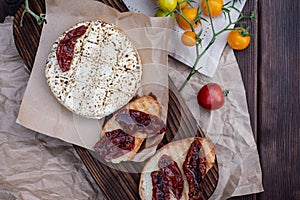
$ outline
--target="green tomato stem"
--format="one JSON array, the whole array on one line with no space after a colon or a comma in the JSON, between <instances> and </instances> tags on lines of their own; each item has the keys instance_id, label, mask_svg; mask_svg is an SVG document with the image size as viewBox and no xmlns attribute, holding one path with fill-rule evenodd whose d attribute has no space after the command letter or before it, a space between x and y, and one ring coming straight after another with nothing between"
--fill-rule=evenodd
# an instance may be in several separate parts
<instances>
[{"instance_id":1,"label":"green tomato stem","mask_svg":"<svg viewBox=\"0 0 300 200\"><path fill-rule=\"evenodd\" d=\"M46 19L45 18L45 14L41 13L40 16L39 16L32 11L29 7L28 0L25 0L25 7L24 11L23 11L21 16L20 27L24 26L23 25L23 20L25 13L28 13L35 18L38 24L38 25L42 25L43 23L47 23Z\"/></svg>"},{"instance_id":2,"label":"green tomato stem","mask_svg":"<svg viewBox=\"0 0 300 200\"><path fill-rule=\"evenodd\" d=\"M191 78L201 67L200 67L196 69L198 63L202 56L206 53L216 40L217 36L226 31L239 29L240 31L241 27L235 28L231 28L229 27L238 23L243 19L247 18L252 19L254 18L254 12L252 11L250 16L246 16L241 13L241 11L240 11L233 6L230 7L234 7L234 9L240 13L240 17L235 21L232 21L231 18L230 13L227 12L225 14L227 13L229 22L224 28L217 32L215 30L211 13L210 7L208 3L208 0L206 0L206 4L208 9L209 15L209 19L211 26L213 35L209 43L200 54L199 49L199 43L196 44L196 53L197 57L187 77L179 89L179 91L183 91L182 90L186 85ZM197 22L190 23L184 16L183 16L181 8L179 6L179 10L176 10L181 17L189 24L193 32L195 32L193 25ZM225 91L224 95L227 95L229 92L229 90L223 90ZM198 18L197 16L196 19Z\"/></svg>"}]
</instances>

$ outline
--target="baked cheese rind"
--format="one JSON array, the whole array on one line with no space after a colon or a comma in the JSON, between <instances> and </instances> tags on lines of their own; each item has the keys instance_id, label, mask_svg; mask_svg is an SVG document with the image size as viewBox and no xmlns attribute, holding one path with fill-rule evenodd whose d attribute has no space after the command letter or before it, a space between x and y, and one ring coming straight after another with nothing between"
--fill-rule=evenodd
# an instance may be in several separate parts
<instances>
[{"instance_id":1,"label":"baked cheese rind","mask_svg":"<svg viewBox=\"0 0 300 200\"><path fill-rule=\"evenodd\" d=\"M152 185L151 172L159 169L158 162L162 155L165 154L169 155L177 164L181 172L184 179L184 187L183 194L181 199L187 200L189 199L188 194L189 188L188 183L184 174L182 167L186 157L188 151L190 146L195 139L200 141L204 149L206 156L207 163L206 170L207 173L211 167L212 168L215 162L215 147L209 140L204 138L197 137L195 138L189 138L177 141L172 142L164 146L156 152L154 156L149 159L145 165L141 173L139 188L139 192L141 199L145 200L152 199ZM170 195L172 199L176 199L174 195Z\"/></svg>"},{"instance_id":2,"label":"baked cheese rind","mask_svg":"<svg viewBox=\"0 0 300 200\"><path fill-rule=\"evenodd\" d=\"M99 21L93 21L78 23L62 34L53 45L47 60L45 73L50 89L58 101L68 109L74 113L86 117L99 119L112 113L124 106L132 99L140 85L142 74L142 64L137 50L132 43L122 31L112 24L107 23ZM83 25L88 27L84 35L77 39L75 46L73 59L69 71L62 72L58 64L56 56L56 50L60 40L64 38L67 32Z\"/></svg>"},{"instance_id":3,"label":"baked cheese rind","mask_svg":"<svg viewBox=\"0 0 300 200\"><path fill-rule=\"evenodd\" d=\"M160 117L160 106L158 102L153 97L149 96L144 96L130 102L130 103L123 108L112 116L106 123L103 128L101 132L100 137L103 137L106 131L107 132L112 131L118 129L122 129L122 127L116 122L115 117L116 116L118 112L122 111L124 109L131 109L138 110L142 112ZM131 159L137 152L140 148L141 145L147 136L146 133L136 133L133 135L135 138L135 145L133 150L115 159L109 160L109 162L116 163L118 163L122 161L126 161L131 160Z\"/></svg>"}]
</instances>

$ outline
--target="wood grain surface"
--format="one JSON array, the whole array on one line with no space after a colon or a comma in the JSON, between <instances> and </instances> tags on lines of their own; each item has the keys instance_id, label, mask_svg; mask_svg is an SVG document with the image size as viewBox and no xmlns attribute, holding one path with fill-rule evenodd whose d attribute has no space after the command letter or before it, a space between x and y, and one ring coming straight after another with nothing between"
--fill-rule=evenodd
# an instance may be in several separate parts
<instances>
[{"instance_id":1,"label":"wood grain surface","mask_svg":"<svg viewBox=\"0 0 300 200\"><path fill-rule=\"evenodd\" d=\"M256 21L251 23L251 28L253 35L250 47L243 51L235 52L243 78L246 89L249 110L255 136L257 143L262 167L263 177L264 192L259 194L233 198L231 199L246 200L254 199L265 200L278 200L282 199L291 200L300 200L300 194L300 113L300 61L299 57L300 49L300 27L299 22L300 12L300 5L299 0L275 1L267 0L261 1L257 0L247 1L244 9L245 13L254 10L256 13Z\"/></svg>"},{"instance_id":2,"label":"wood grain surface","mask_svg":"<svg viewBox=\"0 0 300 200\"><path fill-rule=\"evenodd\" d=\"M299 114L300 108L300 74L299 70L300 64L299 57L300 49L300 29L299 25L300 5L299 0L274 1L268 0L261 1L257 0L248 0L242 12L246 14L253 10L256 12L256 20L251 23L251 33L253 33L250 46L246 49L242 51L235 51L244 82L250 116L255 138L257 142L263 174L263 183L265 191L263 193L231 198L237 200L279 200L283 199L290 200L296 200L300 199L300 151L299 147L300 141L300 118ZM114 0L104 2L108 4Z\"/></svg>"},{"instance_id":3,"label":"wood grain surface","mask_svg":"<svg viewBox=\"0 0 300 200\"><path fill-rule=\"evenodd\" d=\"M37 26L36 24L36 20L27 13L25 14L23 22L24 26L22 27L20 26L20 22L21 22L20 18L25 7L23 3L20 8L17 12L14 19L14 23L13 32L15 40L15 43L19 53L24 62L27 67L31 70L33 66L36 53L36 51L38 47L40 36L40 34L42 30L42 26ZM29 5L31 10L36 13L45 13L45 2L46 1L43 0L39 1L30 1ZM30 49L35 49L35 51L34 51ZM31 33L29 34L26 33Z\"/></svg>"},{"instance_id":4,"label":"wood grain surface","mask_svg":"<svg viewBox=\"0 0 300 200\"><path fill-rule=\"evenodd\" d=\"M299 0L291 0L287 2L267 0L269 1L259 1L258 6L265 8L266 14L259 16L259 39L258 43L259 47L258 72L259 70L258 82L259 86L258 90L259 94L258 103L258 131L259 149L261 156L264 178L266 192L259 196L264 199L300 199L300 118L300 61L299 57L300 49L300 31L299 20L300 4ZM274 191L273 187L278 188L277 192Z\"/></svg>"},{"instance_id":5,"label":"wood grain surface","mask_svg":"<svg viewBox=\"0 0 300 200\"><path fill-rule=\"evenodd\" d=\"M81 147L74 145L74 147L85 165L100 188L107 199L139 199L138 186L139 186L140 172L144 164L145 163L138 163L129 162L118 164L114 164L108 163L103 160L96 159L93 153ZM205 135L198 126L190 111L186 105L172 81L170 79L169 86L169 96L167 124L167 130L163 139L158 148L172 141L176 141L172 138L177 134L177 139L181 139L198 136L204 137ZM24 6L22 6L16 13L14 21L14 35L16 46L21 56L30 70L32 69L41 33L42 27L37 25L32 17L27 14L24 19L23 27L20 27L20 19ZM218 178L218 172L217 161L212 169L207 173L204 185L204 198L207 199L211 196L217 186ZM34 11L41 12L45 12L45 6L44 1L37 1L30 1L30 6ZM102 1L105 3L121 11L127 10L123 3L118 1Z\"/></svg>"}]
</instances>

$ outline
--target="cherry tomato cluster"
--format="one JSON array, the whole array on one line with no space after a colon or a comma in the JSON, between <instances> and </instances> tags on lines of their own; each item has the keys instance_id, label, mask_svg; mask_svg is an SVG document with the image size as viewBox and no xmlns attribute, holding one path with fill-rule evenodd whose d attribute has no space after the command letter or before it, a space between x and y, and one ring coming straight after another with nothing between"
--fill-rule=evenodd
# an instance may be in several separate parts
<instances>
[{"instance_id":1,"label":"cherry tomato cluster","mask_svg":"<svg viewBox=\"0 0 300 200\"><path fill-rule=\"evenodd\" d=\"M157 0L159 9L156 11L155 16L158 17L165 17L169 15L176 19L178 26L185 31L182 35L181 38L182 43L187 46L193 46L197 44L197 35L193 29L192 31L191 24L194 30L196 28L200 25L200 19L198 18L199 12L196 8L192 7L188 4L189 0ZM250 37L247 31L241 28L240 30L233 30L229 33L228 38L228 45L232 48L236 50L242 50L246 48L250 43ZM211 15L211 17L216 17L222 14L222 10L224 5L224 0L202 0L200 6L203 11L203 14L207 16ZM175 9L180 10L180 14L178 13L175 18L174 11Z\"/></svg>"},{"instance_id":2,"label":"cherry tomato cluster","mask_svg":"<svg viewBox=\"0 0 300 200\"><path fill-rule=\"evenodd\" d=\"M155 16L159 17L172 16L176 21L179 27L184 30L181 39L182 43L187 46L193 46L197 44L197 49L201 41L195 30L200 24L202 19L203 19L202 14L208 16L211 21L216 17L222 14L223 12L229 14L230 10L226 6L228 3L225 5L223 0L202 0L200 4L195 8L189 3L195 1L188 0L157 0L159 9L156 11ZM206 109L211 110L219 109L223 106L228 90L223 91L220 85L216 83L210 83L205 85L200 89L198 93L197 98L199 105ZM248 46L250 42L250 37L247 29L241 28L227 29L227 26L225 30L231 30L228 36L227 40L230 47L236 50L243 50Z\"/></svg>"}]
</instances>

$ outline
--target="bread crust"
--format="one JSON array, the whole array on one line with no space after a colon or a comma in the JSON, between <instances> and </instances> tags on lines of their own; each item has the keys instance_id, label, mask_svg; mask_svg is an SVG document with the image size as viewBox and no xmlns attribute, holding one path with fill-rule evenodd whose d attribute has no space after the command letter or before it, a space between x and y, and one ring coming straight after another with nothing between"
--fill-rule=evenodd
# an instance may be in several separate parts
<instances>
[{"instance_id":1,"label":"bread crust","mask_svg":"<svg viewBox=\"0 0 300 200\"><path fill-rule=\"evenodd\" d=\"M184 182L184 187L183 194L181 200L189 200L188 193L188 184L185 176L183 170L183 163L185 160L188 150L190 146L194 140L199 140L201 143L205 153L207 162L206 169L206 173L212 168L215 162L215 146L209 140L205 138L196 137L194 138L189 138L172 142L164 146L155 153L156 154L149 159L146 163L141 173L140 181L139 186L139 192L141 199L147 200L152 198L152 191L151 172L159 169L158 166L158 162L162 155L165 154L169 155L177 163L180 170L183 176ZM174 195L171 195L171 199L175 199Z\"/></svg>"}]
</instances>

